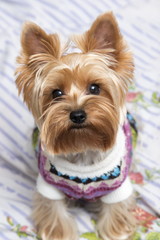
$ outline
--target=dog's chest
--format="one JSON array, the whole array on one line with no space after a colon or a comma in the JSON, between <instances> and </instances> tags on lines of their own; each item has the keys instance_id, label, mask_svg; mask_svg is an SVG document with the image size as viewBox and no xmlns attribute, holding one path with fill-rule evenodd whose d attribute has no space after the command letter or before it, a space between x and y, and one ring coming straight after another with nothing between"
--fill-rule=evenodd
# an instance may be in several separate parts
<instances>
[{"instance_id":1,"label":"dog's chest","mask_svg":"<svg viewBox=\"0 0 160 240\"><path fill-rule=\"evenodd\" d=\"M41 152L39 155L39 169L42 176L46 182L52 185L57 188L70 198L77 199L82 199L93 200L103 196L118 188L122 184L126 177L128 173L131 162L131 137L130 128L127 122L120 131L115 148L102 160L98 159L98 161L90 165L83 165L79 164L80 160L80 156L77 156L78 165L75 161L75 158L72 156L71 162L67 161L64 157L60 156L46 156ZM87 163L96 158L91 154L87 154L88 160L86 161Z\"/></svg>"}]
</instances>

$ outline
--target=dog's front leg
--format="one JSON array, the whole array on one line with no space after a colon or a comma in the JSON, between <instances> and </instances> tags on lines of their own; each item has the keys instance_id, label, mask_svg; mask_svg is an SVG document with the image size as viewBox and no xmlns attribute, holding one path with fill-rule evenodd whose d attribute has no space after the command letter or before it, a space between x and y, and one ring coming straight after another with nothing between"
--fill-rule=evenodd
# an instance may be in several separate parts
<instances>
[{"instance_id":1,"label":"dog's front leg","mask_svg":"<svg viewBox=\"0 0 160 240\"><path fill-rule=\"evenodd\" d=\"M33 219L39 235L41 236L42 240L76 240L77 238L77 228L72 216L69 213L66 205L65 200L51 200L44 197L40 194L36 193L34 201L34 204Z\"/></svg>"},{"instance_id":2,"label":"dog's front leg","mask_svg":"<svg viewBox=\"0 0 160 240\"><path fill-rule=\"evenodd\" d=\"M101 209L99 217L97 226L99 234L102 238L104 240L128 240L132 239L132 236L135 231L136 225L136 221L132 213L133 207L134 209L134 199L133 197L129 197L128 199L121 202L111 204L107 204L103 202L102 201Z\"/></svg>"}]
</instances>

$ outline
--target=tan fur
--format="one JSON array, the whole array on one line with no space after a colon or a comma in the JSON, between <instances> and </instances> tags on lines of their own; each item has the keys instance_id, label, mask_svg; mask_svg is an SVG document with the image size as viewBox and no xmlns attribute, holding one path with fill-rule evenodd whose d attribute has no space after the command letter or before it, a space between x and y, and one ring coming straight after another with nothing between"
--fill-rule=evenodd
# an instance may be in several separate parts
<instances>
[{"instance_id":1,"label":"tan fur","mask_svg":"<svg viewBox=\"0 0 160 240\"><path fill-rule=\"evenodd\" d=\"M37 193L36 193L34 197L34 204L33 219L35 224L37 228L38 234L41 236L43 240L78 240L77 229L77 227L73 218L74 217L69 214L65 201L61 200L56 201L50 200Z\"/></svg>"},{"instance_id":2,"label":"tan fur","mask_svg":"<svg viewBox=\"0 0 160 240\"><path fill-rule=\"evenodd\" d=\"M101 208L100 214L99 215L99 219L97 225L97 229L99 233L103 240L109 240L107 239L114 240L119 240L124 239L131 240L136 228L136 224L137 224L134 216L132 212L135 207L135 201L133 197L133 195L126 200L122 202L112 204L108 204L102 203Z\"/></svg>"},{"instance_id":3,"label":"tan fur","mask_svg":"<svg viewBox=\"0 0 160 240\"><path fill-rule=\"evenodd\" d=\"M133 77L133 71L134 67L132 55L128 50L127 45L122 36L115 18L110 11L98 17L87 32L79 36L72 36L71 41L63 47L57 34L50 35L46 33L38 26L32 23L25 24L23 29L21 38L22 50L20 55L17 59L19 65L16 71L16 82L19 92L23 94L24 100L32 112L38 126L42 143L47 152L67 156L72 156L72 163L78 159L78 164L84 165L94 163L93 159L80 160L80 157L89 152L94 155L98 154L103 157L103 152L113 147L116 139L119 124L123 124L125 116L125 99L128 86ZM76 228L68 212L65 202L61 201L51 201L38 194L35 200L33 217L36 226L43 240L77 240ZM108 205L102 204L102 209L100 213L98 224L98 229L103 240L107 240L109 236L113 240L120 240L122 235L126 234L126 240L132 234L135 228L132 216L129 209L132 199L120 203ZM88 117L79 129L75 128L69 117L71 112L80 109L84 110ZM83 52L77 53L65 54L65 50L69 47L71 42ZM89 93L89 86L96 83L100 88L100 95L94 95ZM53 99L52 92L57 89L59 89L65 94L58 99ZM100 156L98 161L102 160Z\"/></svg>"},{"instance_id":4,"label":"tan fur","mask_svg":"<svg viewBox=\"0 0 160 240\"><path fill-rule=\"evenodd\" d=\"M128 82L132 77L133 67L131 54L126 51L127 48L121 35L117 24L112 14L108 13L98 18L94 23L89 31L83 35L78 37L73 37L76 44L85 52L81 54L71 54L63 56L61 53L60 43L57 35L48 35L35 24L26 24L22 33L22 55L18 58L18 62L22 64L17 70L17 78L16 82L20 92L23 91L25 101L32 112L41 131L42 140L45 144L48 151L58 154L61 153L80 152L95 148L104 151L113 146L115 139L119 121L120 109L124 105ZM76 109L82 109L86 111L88 116L86 123L86 128L78 132L74 131L70 131L70 122L68 117L69 113ZM94 96L88 95L87 90L90 83L96 83L100 85L101 89L101 93L96 100ZM53 89L60 89L64 91L63 101L57 102L52 100L52 93ZM73 89L73 84L76 90L74 94L70 94L71 89ZM97 140L92 141L93 137ZM102 37L100 34L102 30Z\"/></svg>"}]
</instances>

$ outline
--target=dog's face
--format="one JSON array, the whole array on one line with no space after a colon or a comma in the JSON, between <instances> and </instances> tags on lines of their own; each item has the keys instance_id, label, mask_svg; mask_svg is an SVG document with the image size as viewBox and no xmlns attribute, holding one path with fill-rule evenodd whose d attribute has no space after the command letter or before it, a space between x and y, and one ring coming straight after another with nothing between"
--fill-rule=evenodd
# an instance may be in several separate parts
<instances>
[{"instance_id":1,"label":"dog's face","mask_svg":"<svg viewBox=\"0 0 160 240\"><path fill-rule=\"evenodd\" d=\"M121 35L116 21L112 13L106 13L97 18L89 30L82 35L72 37L75 46L82 51L77 53L64 54L65 50L61 46L59 38L56 34L48 35L40 28L36 25L32 23L27 23L22 32L22 52L17 61L21 64L17 69L17 78L16 82L19 90L23 92L24 99L34 116L41 133L41 140L48 152L58 154L64 154L85 151L89 149L105 151L113 146L116 136L119 124L123 122L123 112L128 83L132 79L133 71L133 62L131 53L127 51L127 47Z\"/></svg>"}]
</instances>

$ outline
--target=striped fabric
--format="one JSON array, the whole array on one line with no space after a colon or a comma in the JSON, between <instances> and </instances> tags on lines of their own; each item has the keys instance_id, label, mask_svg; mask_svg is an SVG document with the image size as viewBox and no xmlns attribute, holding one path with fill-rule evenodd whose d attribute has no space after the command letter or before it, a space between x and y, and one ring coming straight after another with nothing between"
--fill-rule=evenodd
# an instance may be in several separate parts
<instances>
[{"instance_id":1,"label":"striped fabric","mask_svg":"<svg viewBox=\"0 0 160 240\"><path fill-rule=\"evenodd\" d=\"M83 1L77 0L14 0L0 0L0 240L18 240L18 236L2 224L6 224L6 217L11 216L15 223L21 223L24 225L33 226L30 218L31 208L31 201L33 194L37 172L36 162L31 144L31 136L34 125L34 120L23 103L22 98L18 98L18 93L14 81L14 72L16 65L16 57L20 49L20 45L19 41L22 24L26 21L33 21L38 24L49 33L58 32L64 37L72 33L80 33L88 29L92 21L101 13L112 10L116 16L122 33L125 37L134 53L136 70L135 75L136 86L132 88L133 92L129 97L135 97L128 105L128 107L138 122L139 135L138 146L135 155L135 159L137 171L143 173L145 184L141 185L136 184L135 189L140 192L144 202L156 212L160 214L160 179L159 181L160 173L160 69L159 65L160 59L160 1L156 0L124 0L120 1L116 0L87 0ZM76 215L80 233L88 231L93 231L93 227L86 212L81 211L73 213ZM26 239L34 239L30 237Z\"/></svg>"}]
</instances>

